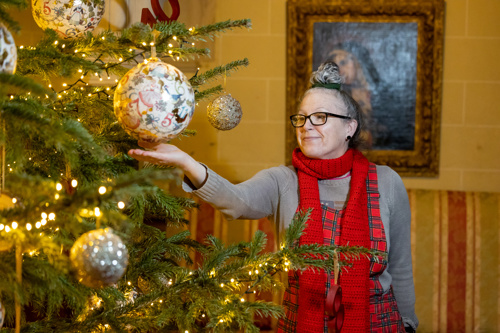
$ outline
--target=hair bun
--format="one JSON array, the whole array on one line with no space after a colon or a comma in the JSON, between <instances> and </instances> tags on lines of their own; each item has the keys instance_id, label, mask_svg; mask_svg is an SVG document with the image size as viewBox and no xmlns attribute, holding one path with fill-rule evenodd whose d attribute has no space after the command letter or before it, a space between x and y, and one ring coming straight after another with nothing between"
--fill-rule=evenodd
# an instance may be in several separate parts
<instances>
[{"instance_id":1,"label":"hair bun","mask_svg":"<svg viewBox=\"0 0 500 333\"><path fill-rule=\"evenodd\" d=\"M312 73L310 81L312 85L316 83L325 84L334 83L341 84L343 83L343 79L340 73L338 65L332 61L328 61L323 63L319 66L318 70Z\"/></svg>"}]
</instances>

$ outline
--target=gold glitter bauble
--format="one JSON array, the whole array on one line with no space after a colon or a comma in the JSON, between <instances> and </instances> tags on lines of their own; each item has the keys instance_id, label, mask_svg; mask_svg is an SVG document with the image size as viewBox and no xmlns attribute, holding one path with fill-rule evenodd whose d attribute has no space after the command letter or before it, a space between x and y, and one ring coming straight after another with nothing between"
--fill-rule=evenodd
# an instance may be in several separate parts
<instances>
[{"instance_id":1,"label":"gold glitter bauble","mask_svg":"<svg viewBox=\"0 0 500 333\"><path fill-rule=\"evenodd\" d=\"M208 119L212 126L220 130L228 130L232 129L238 125L241 120L242 116L242 111L240 103L229 94L222 96L218 97L214 100L208 105L207 110Z\"/></svg>"},{"instance_id":2,"label":"gold glitter bauble","mask_svg":"<svg viewBox=\"0 0 500 333\"><path fill-rule=\"evenodd\" d=\"M99 229L88 232L79 237L71 249L70 255L71 263L76 273L79 282L91 288L98 288L111 285L117 282L124 274L128 263L128 252L126 247L119 236L115 235L110 228Z\"/></svg>"}]
</instances>

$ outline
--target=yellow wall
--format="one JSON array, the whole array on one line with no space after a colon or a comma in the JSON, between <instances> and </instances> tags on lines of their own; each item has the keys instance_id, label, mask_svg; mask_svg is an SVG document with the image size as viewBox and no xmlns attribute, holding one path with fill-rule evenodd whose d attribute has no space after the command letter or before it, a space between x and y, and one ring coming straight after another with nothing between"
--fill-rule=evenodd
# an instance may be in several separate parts
<instances>
[{"instance_id":1,"label":"yellow wall","mask_svg":"<svg viewBox=\"0 0 500 333\"><path fill-rule=\"evenodd\" d=\"M213 43L207 45L212 48L212 57L207 60L199 60L202 70L246 57L250 59L250 66L239 71L226 79L226 90L241 103L243 110L243 120L235 129L228 131L216 131L208 122L206 115L206 105L208 101L200 103L190 127L198 130L198 136L175 143L232 181L238 182L247 179L261 169L285 163L285 126L289 126L285 115L286 67L286 0L182 0L180 21L198 25L229 19L251 18L253 29L236 29L223 34ZM404 178L407 188L424 188L457 190L500 191L500 109L497 105L500 91L500 0L447 0L445 23L443 98L441 128L440 171L437 178ZM23 32L15 38L18 44L33 44L41 35L41 30L37 27L28 12L17 13L16 18L23 21ZM112 9L98 28L118 29L138 20L136 9L126 20L120 19L124 11ZM108 0L108 6L118 3L121 7L132 6L139 8L145 0Z\"/></svg>"},{"instance_id":2,"label":"yellow wall","mask_svg":"<svg viewBox=\"0 0 500 333\"><path fill-rule=\"evenodd\" d=\"M285 114L286 22L286 0L255 0L251 1L217 0L215 8L215 20L250 18L254 28L229 31L216 41L213 56L206 66L213 66L248 57L251 65L228 78L226 88L243 106L243 121L232 131L216 131L207 121L205 103L200 104L190 127L197 129L199 134L195 138L183 140L180 145L198 159L231 180L237 182L247 179L263 168L285 163L285 127L288 123ZM446 9L444 53L443 102L441 126L440 171L437 178L404 178L407 188L421 188L490 191L500 192L500 111L498 99L500 91L500 2L496 0L448 0Z\"/></svg>"}]
</instances>

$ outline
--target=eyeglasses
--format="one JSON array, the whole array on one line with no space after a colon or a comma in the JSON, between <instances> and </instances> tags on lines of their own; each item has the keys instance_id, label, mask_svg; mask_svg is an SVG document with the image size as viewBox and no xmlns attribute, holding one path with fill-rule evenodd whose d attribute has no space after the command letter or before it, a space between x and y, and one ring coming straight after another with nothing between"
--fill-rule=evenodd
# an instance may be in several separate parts
<instances>
[{"instance_id":1,"label":"eyeglasses","mask_svg":"<svg viewBox=\"0 0 500 333\"><path fill-rule=\"evenodd\" d=\"M347 116L330 113L324 112L316 112L306 116L301 114L297 114L290 116L291 123L295 128L302 127L305 125L307 119L309 119L312 125L317 126L323 125L327 122L328 116L344 119L352 119L351 117Z\"/></svg>"}]
</instances>

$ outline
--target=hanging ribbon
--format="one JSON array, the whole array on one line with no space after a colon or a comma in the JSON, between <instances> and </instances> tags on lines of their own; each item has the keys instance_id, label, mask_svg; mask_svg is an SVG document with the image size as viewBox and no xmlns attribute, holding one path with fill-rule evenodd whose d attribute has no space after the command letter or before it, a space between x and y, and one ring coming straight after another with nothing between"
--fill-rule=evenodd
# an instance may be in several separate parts
<instances>
[{"instance_id":1,"label":"hanging ribbon","mask_svg":"<svg viewBox=\"0 0 500 333\"><path fill-rule=\"evenodd\" d=\"M142 8L141 21L142 23L150 25L152 27L155 23L160 22L171 22L177 20L180 14L180 6L178 0L168 0L172 8L172 13L170 17L165 14L160 4L159 5L159 0L151 0L151 6L156 17L156 19L148 8Z\"/></svg>"}]
</instances>

